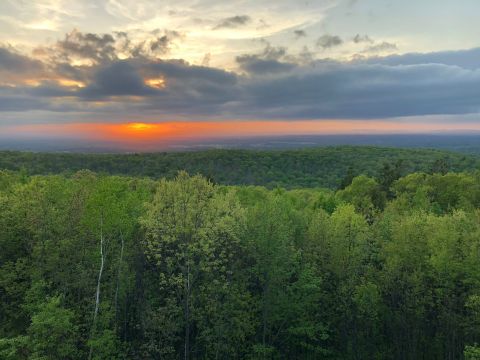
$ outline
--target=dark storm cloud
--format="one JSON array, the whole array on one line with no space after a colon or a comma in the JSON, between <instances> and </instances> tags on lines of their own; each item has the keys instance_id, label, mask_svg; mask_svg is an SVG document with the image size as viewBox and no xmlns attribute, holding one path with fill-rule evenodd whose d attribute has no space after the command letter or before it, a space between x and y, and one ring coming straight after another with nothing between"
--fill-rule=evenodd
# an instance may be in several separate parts
<instances>
[{"instance_id":1,"label":"dark storm cloud","mask_svg":"<svg viewBox=\"0 0 480 360\"><path fill-rule=\"evenodd\" d=\"M182 76L177 72L162 71L174 84L169 89L168 82L163 97L152 97L148 103L149 109L156 109L171 113L180 112L193 115L198 114L213 116L221 115L238 118L311 119L324 118L386 118L390 117L435 114L459 114L472 113L480 111L477 98L480 91L480 72L442 65L393 66L361 64L345 64L332 62L319 62L311 66L295 66L287 72L273 74L267 77L259 76L245 77L231 74L211 77L197 76L197 81L188 80L194 74L205 70L183 64ZM227 82L219 80L231 76L237 80ZM184 77L187 72L190 76Z\"/></svg>"},{"instance_id":2,"label":"dark storm cloud","mask_svg":"<svg viewBox=\"0 0 480 360\"><path fill-rule=\"evenodd\" d=\"M480 70L477 61L480 49L464 51L367 58L344 63L331 60L301 61L299 56L288 55L287 49L273 46L266 42L265 48L258 53L241 55L236 59L244 75L206 66L192 65L183 60L149 58L144 56L132 57L123 60L113 59L90 66L76 66L63 63L43 64L13 51L0 51L0 63L9 75L28 68L30 62L40 69L47 67L53 72L51 79L40 79L38 84L32 85L0 86L0 111L46 110L60 112L82 111L94 117L107 113L113 116L127 112L163 115L175 115L232 118L314 119L327 118L383 118L435 114L463 114L480 112L478 97L480 90ZM81 80L86 84L83 88L56 80L55 76ZM147 85L148 79L161 79L166 85L158 88Z\"/></svg>"},{"instance_id":3,"label":"dark storm cloud","mask_svg":"<svg viewBox=\"0 0 480 360\"><path fill-rule=\"evenodd\" d=\"M343 41L339 36L335 35L331 35L325 34L318 39L316 43L317 46L323 48L323 49L327 49L341 45Z\"/></svg>"},{"instance_id":4,"label":"dark storm cloud","mask_svg":"<svg viewBox=\"0 0 480 360\"><path fill-rule=\"evenodd\" d=\"M217 25L213 28L214 30L218 29L227 28L235 28L246 25L247 24L251 22L251 17L247 15L239 15L235 16L224 19Z\"/></svg>"},{"instance_id":5,"label":"dark storm cloud","mask_svg":"<svg viewBox=\"0 0 480 360\"><path fill-rule=\"evenodd\" d=\"M480 72L467 70L440 65L425 65L392 67L381 65L350 65L335 63L320 66L312 69L303 69L288 76L284 76L266 81L259 81L248 84L249 103L245 105L245 109L267 109L270 117L299 118L384 118L402 116L437 114L457 114L479 112L480 108L476 98L480 90Z\"/></svg>"},{"instance_id":6,"label":"dark storm cloud","mask_svg":"<svg viewBox=\"0 0 480 360\"><path fill-rule=\"evenodd\" d=\"M151 96L158 92L158 91L145 85L143 78L139 74L136 68L126 61L119 61L100 68L94 76L94 81L85 88L81 90L80 95L88 99L103 99L104 97L115 96Z\"/></svg>"}]
</instances>

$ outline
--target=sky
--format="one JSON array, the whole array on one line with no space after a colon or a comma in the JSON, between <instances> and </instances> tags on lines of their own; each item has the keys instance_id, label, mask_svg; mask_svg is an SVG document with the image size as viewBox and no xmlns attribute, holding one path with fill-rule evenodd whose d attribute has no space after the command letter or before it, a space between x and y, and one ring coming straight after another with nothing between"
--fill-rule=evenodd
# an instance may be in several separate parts
<instances>
[{"instance_id":1,"label":"sky","mask_svg":"<svg viewBox=\"0 0 480 360\"><path fill-rule=\"evenodd\" d=\"M430 0L408 1L371 0L254 0L161 0L90 0L78 1L56 0L1 0L0 5L0 138L31 137L69 137L138 141L195 137L349 133L480 132L480 23L478 19L480 4L477 0Z\"/></svg>"}]
</instances>

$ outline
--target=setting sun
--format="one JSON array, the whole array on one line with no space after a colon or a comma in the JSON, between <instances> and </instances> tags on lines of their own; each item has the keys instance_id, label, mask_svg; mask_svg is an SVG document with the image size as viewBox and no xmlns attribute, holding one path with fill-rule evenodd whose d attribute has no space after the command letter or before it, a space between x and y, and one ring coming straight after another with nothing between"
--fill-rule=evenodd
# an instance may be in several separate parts
<instances>
[{"instance_id":1,"label":"setting sun","mask_svg":"<svg viewBox=\"0 0 480 360\"><path fill-rule=\"evenodd\" d=\"M126 126L130 129L140 131L150 130L156 127L157 126L153 124L139 123L130 123Z\"/></svg>"}]
</instances>

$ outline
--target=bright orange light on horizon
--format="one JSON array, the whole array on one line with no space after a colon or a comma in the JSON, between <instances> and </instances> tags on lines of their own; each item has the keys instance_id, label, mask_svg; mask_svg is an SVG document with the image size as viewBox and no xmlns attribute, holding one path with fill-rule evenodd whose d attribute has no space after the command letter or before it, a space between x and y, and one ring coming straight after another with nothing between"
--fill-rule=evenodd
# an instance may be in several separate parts
<instances>
[{"instance_id":1,"label":"bright orange light on horizon","mask_svg":"<svg viewBox=\"0 0 480 360\"><path fill-rule=\"evenodd\" d=\"M423 133L480 132L480 124L472 123L457 123L405 122L394 120L373 120L369 121L353 120L315 120L283 121L252 121L231 120L227 121L176 121L157 123L132 122L124 123L80 123L12 125L0 128L3 134L37 137L54 138L67 138L118 144L137 149L156 149L168 144L179 144L191 141L201 141L205 139L234 139L259 136L320 135L349 134L408 134Z\"/></svg>"},{"instance_id":2,"label":"bright orange light on horizon","mask_svg":"<svg viewBox=\"0 0 480 360\"><path fill-rule=\"evenodd\" d=\"M131 123L127 124L127 127L133 130L142 131L152 129L158 125L143 123Z\"/></svg>"}]
</instances>

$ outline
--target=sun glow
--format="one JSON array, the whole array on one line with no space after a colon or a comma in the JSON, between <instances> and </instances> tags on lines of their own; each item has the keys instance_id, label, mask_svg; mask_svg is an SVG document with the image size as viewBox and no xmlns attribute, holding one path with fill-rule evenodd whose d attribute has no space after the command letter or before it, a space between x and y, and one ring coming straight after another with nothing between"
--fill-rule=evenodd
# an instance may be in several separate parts
<instances>
[{"instance_id":1,"label":"sun glow","mask_svg":"<svg viewBox=\"0 0 480 360\"><path fill-rule=\"evenodd\" d=\"M126 126L130 129L138 131L144 131L153 129L157 126L153 124L141 123L130 123Z\"/></svg>"},{"instance_id":2,"label":"sun glow","mask_svg":"<svg viewBox=\"0 0 480 360\"><path fill-rule=\"evenodd\" d=\"M190 122L177 121L150 123L137 122L115 123L69 123L57 124L13 125L0 127L0 135L46 138L71 139L94 141L114 144L120 148L138 151L154 151L172 146L179 146L191 142L212 141L216 139L238 139L243 137L300 135L361 134L384 134L447 133L456 132L463 133L480 132L480 124L467 123L446 124L432 123L372 120L367 122L350 120L292 121L250 121L232 120L221 122L210 122L206 121Z\"/></svg>"},{"instance_id":3,"label":"sun glow","mask_svg":"<svg viewBox=\"0 0 480 360\"><path fill-rule=\"evenodd\" d=\"M76 87L83 88L87 85L85 83L80 81L68 79L58 79L57 81L61 86L72 87Z\"/></svg>"}]
</instances>

